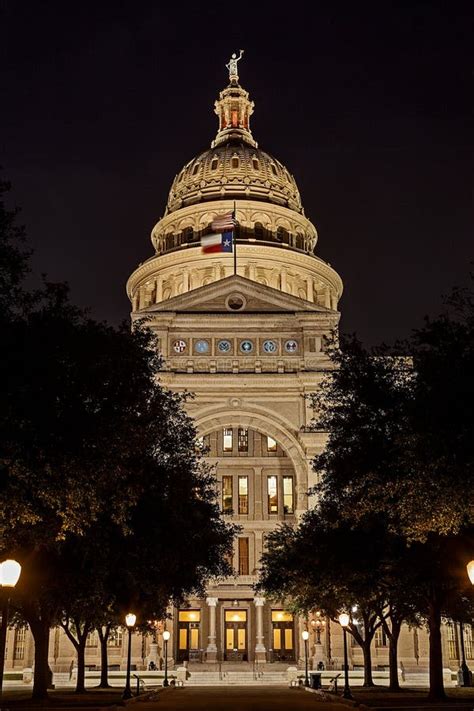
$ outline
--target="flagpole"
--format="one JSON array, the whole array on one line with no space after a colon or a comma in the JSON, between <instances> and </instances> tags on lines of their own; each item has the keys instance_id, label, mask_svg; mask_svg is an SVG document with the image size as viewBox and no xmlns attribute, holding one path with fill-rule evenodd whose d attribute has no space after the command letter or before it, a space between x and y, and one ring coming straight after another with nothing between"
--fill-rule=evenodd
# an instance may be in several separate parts
<instances>
[{"instance_id":1,"label":"flagpole","mask_svg":"<svg viewBox=\"0 0 474 711\"><path fill-rule=\"evenodd\" d=\"M234 275L237 275L237 261L236 240L236 229L237 225L235 224L234 223L233 238L233 248L234 270ZM236 215L236 204L234 200L234 204L233 217L235 221Z\"/></svg>"}]
</instances>

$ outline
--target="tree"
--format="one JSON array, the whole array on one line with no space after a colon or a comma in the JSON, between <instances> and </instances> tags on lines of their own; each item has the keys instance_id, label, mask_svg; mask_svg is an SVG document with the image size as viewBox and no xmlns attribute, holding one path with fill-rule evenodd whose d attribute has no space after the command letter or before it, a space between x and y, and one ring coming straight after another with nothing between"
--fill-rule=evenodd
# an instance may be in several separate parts
<instances>
[{"instance_id":1,"label":"tree","mask_svg":"<svg viewBox=\"0 0 474 711\"><path fill-rule=\"evenodd\" d=\"M185 396L166 391L156 381L160 365L155 338L145 328L113 327L96 322L69 302L67 286L48 284L31 295L22 290L21 280L26 270L26 256L14 246L18 233L12 215L0 207L0 245L6 245L0 270L5 296L13 285L19 307L6 312L3 328L4 346L0 351L0 375L3 385L0 397L0 553L19 558L24 569L16 593L17 610L30 625L35 641L34 697L45 697L48 680L47 650L50 627L73 616L81 636L78 650L92 621L72 561L89 559L97 538L117 564L113 574L104 561L96 576L101 585L90 589L103 616L118 599L152 614L162 614L168 601L203 587L208 577L228 572L224 557L231 547L234 528L222 520L215 498L214 483L197 448L195 426L184 410ZM105 540L112 529L121 545L121 554Z\"/></svg>"},{"instance_id":2,"label":"tree","mask_svg":"<svg viewBox=\"0 0 474 711\"><path fill-rule=\"evenodd\" d=\"M414 545L413 549L434 562L434 571L441 570L443 575L429 576L430 569L424 569L429 583L418 599L424 601L418 608L426 617L430 631L430 696L435 699L443 696L440 626L442 614L448 614L460 580L448 576L449 567L439 564L448 536L451 543L453 535L458 544L473 522L472 482L473 468L473 321L472 298L467 291L456 291L451 301L454 308L417 331L409 343L390 351L385 348L370 353L354 338L344 338L333 352L334 370L313 398L315 426L328 432L328 442L325 451L315 459L314 466L323 475L321 484L316 487L322 504L336 507L342 518L356 526L366 515L375 514L384 517L390 530L410 544L425 544L425 549Z\"/></svg>"}]
</instances>

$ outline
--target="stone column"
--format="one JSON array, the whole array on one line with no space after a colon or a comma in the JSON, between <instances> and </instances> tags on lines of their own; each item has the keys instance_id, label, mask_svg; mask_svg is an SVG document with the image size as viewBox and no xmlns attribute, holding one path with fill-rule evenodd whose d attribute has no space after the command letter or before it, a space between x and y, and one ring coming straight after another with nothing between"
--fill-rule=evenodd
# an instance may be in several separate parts
<instances>
[{"instance_id":1,"label":"stone column","mask_svg":"<svg viewBox=\"0 0 474 711\"><path fill-rule=\"evenodd\" d=\"M160 303L162 301L163 295L163 277L159 276L156 281L156 292L155 299L156 303Z\"/></svg>"},{"instance_id":2,"label":"stone column","mask_svg":"<svg viewBox=\"0 0 474 711\"><path fill-rule=\"evenodd\" d=\"M216 609L218 598L212 597L206 598L206 602L209 608L209 628L208 643L206 651L206 659L208 663L216 663L217 661L216 629Z\"/></svg>"},{"instance_id":3,"label":"stone column","mask_svg":"<svg viewBox=\"0 0 474 711\"><path fill-rule=\"evenodd\" d=\"M261 597L254 598L254 602L256 609L256 637L255 656L255 660L259 662L266 662L266 649L264 644L263 625L263 607L265 602L265 598Z\"/></svg>"}]
</instances>

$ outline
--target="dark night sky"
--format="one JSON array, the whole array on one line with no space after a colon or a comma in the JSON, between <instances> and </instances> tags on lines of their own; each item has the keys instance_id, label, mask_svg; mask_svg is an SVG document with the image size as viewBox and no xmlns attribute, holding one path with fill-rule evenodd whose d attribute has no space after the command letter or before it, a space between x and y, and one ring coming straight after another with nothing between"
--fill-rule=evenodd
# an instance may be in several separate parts
<instances>
[{"instance_id":1,"label":"dark night sky","mask_svg":"<svg viewBox=\"0 0 474 711\"><path fill-rule=\"evenodd\" d=\"M149 232L163 212L170 183L182 165L210 143L218 126L212 103L227 82L225 64L233 50L246 49L239 67L241 82L257 105L251 129L259 144L286 164L298 182L307 214L319 231L318 254L338 270L345 283L342 327L373 343L407 335L425 314L439 311L442 293L465 280L472 260L473 70L474 3L442 2L305 3L229 2L97 2L0 0L2 97L0 145L4 176L13 182L13 201L22 207L22 217L35 250L34 267L51 278L70 281L73 301L91 306L94 316L116 322L128 317L129 307L123 285L133 269L152 253Z\"/></svg>"}]
</instances>

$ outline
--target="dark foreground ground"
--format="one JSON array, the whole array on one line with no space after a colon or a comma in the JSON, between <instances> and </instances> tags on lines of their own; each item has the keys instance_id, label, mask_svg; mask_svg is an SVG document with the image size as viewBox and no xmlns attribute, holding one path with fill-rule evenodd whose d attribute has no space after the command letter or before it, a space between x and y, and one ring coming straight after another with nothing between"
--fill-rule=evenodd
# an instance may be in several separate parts
<instances>
[{"instance_id":1,"label":"dark foreground ground","mask_svg":"<svg viewBox=\"0 0 474 711\"><path fill-rule=\"evenodd\" d=\"M355 703L350 706L333 697L321 696L298 689L289 689L285 687L254 687L220 686L218 687L188 687L181 689L171 689L162 690L152 698L141 697L137 700L127 703L127 711L305 711L312 709L318 711L349 711L355 705L367 708L388 710L401 709L408 711L439 709L446 711L474 711L474 689L449 689L448 698L444 703L436 704L429 703L426 698L426 691L413 691L405 690L399 694L393 694L382 688L354 691ZM29 698L29 693L25 691L7 691L2 704L1 711L8 709L22 711L41 708L57 711L70 708L91 710L107 707L113 707L118 711L122 708L121 690L92 690L79 696L68 690L51 692L49 702L33 703Z\"/></svg>"}]
</instances>

